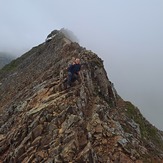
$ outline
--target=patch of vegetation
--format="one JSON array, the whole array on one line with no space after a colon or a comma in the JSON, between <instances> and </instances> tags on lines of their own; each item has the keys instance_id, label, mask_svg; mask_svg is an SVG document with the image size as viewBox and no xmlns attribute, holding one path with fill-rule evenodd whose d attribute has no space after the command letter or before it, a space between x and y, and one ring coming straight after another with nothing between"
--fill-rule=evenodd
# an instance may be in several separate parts
<instances>
[{"instance_id":1,"label":"patch of vegetation","mask_svg":"<svg viewBox=\"0 0 163 163\"><path fill-rule=\"evenodd\" d=\"M1 69L0 72L0 73L3 72L8 72L14 70L17 66L18 64L17 60L14 60L12 61Z\"/></svg>"},{"instance_id":2,"label":"patch of vegetation","mask_svg":"<svg viewBox=\"0 0 163 163\"><path fill-rule=\"evenodd\" d=\"M97 66L99 68L103 68L103 67L102 63L98 60L97 59L95 60L96 59L89 61L91 65L91 67L93 67Z\"/></svg>"},{"instance_id":3,"label":"patch of vegetation","mask_svg":"<svg viewBox=\"0 0 163 163\"><path fill-rule=\"evenodd\" d=\"M149 140L153 142L156 146L163 150L163 141L162 141L157 129L153 126L144 118L140 112L134 105L129 102L125 102L127 111L126 112L128 117L132 119L137 123L138 123L140 128L141 134L143 139L148 141Z\"/></svg>"},{"instance_id":4,"label":"patch of vegetation","mask_svg":"<svg viewBox=\"0 0 163 163\"><path fill-rule=\"evenodd\" d=\"M1 52L0 53L0 69L6 65L7 64L11 62L14 58L13 56L7 53Z\"/></svg>"},{"instance_id":5,"label":"patch of vegetation","mask_svg":"<svg viewBox=\"0 0 163 163\"><path fill-rule=\"evenodd\" d=\"M32 48L31 50L20 57L12 61L8 64L6 65L1 69L0 70L0 74L3 73L7 73L15 70L22 62L24 60L27 58L36 51L36 47Z\"/></svg>"}]
</instances>

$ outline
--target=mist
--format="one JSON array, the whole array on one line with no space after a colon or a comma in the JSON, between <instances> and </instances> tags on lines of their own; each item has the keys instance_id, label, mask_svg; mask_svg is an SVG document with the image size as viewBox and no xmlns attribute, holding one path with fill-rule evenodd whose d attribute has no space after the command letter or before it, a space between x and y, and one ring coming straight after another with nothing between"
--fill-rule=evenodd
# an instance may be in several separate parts
<instances>
[{"instance_id":1,"label":"mist","mask_svg":"<svg viewBox=\"0 0 163 163\"><path fill-rule=\"evenodd\" d=\"M72 31L77 36L80 44L98 54L104 61L105 68L108 74L109 79L113 82L118 93L123 99L130 101L139 108L142 114L154 125L163 131L163 86L162 88L163 78L162 72L163 66L162 62L163 58L163 0L138 0L134 1L128 0L113 0L103 1L92 0L88 1L84 0L57 1L53 0L43 1L45 0L25 1L18 0L12 1L6 0L2 0L0 7L0 24L1 28L0 33L0 51L5 51L13 54L18 57L19 56L33 47L45 41L48 34L55 29L66 28Z\"/></svg>"}]
</instances>

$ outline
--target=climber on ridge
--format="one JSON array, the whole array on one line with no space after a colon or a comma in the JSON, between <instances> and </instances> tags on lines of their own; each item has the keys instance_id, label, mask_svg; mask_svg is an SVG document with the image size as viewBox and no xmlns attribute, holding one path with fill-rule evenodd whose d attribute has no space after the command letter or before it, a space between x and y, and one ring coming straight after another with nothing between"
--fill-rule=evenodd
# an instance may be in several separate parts
<instances>
[{"instance_id":1,"label":"climber on ridge","mask_svg":"<svg viewBox=\"0 0 163 163\"><path fill-rule=\"evenodd\" d=\"M67 84L67 88L71 87L72 82L73 82L79 79L80 71L81 67L80 60L81 59L77 58L74 60L76 61L71 64L70 65L68 68L68 75Z\"/></svg>"}]
</instances>

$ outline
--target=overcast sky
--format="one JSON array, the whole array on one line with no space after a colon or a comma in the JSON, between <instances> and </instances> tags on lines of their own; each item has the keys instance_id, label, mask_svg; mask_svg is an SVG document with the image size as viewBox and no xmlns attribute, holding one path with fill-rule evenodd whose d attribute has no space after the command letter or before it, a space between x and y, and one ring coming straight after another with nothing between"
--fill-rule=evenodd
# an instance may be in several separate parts
<instances>
[{"instance_id":1,"label":"overcast sky","mask_svg":"<svg viewBox=\"0 0 163 163\"><path fill-rule=\"evenodd\" d=\"M129 100L135 104L149 121L163 131L163 63L163 0L89 0L58 0L27 0L29 1L21 0L0 0L0 51L7 51L18 56L24 52L43 42L48 34L55 29L59 29L63 27L72 30L79 40L81 45L90 49L99 55L104 61L105 67L110 80L114 83L119 94L124 100Z\"/></svg>"}]
</instances>

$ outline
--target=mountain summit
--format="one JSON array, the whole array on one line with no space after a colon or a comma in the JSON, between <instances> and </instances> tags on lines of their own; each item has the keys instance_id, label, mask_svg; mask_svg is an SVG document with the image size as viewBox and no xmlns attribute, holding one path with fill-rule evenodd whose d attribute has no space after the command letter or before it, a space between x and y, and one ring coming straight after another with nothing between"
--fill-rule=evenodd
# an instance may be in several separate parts
<instances>
[{"instance_id":1,"label":"mountain summit","mask_svg":"<svg viewBox=\"0 0 163 163\"><path fill-rule=\"evenodd\" d=\"M28 52L4 67L0 72L0 162L7 163L32 163L66 163L70 162L75 163L81 162L82 163L88 162L93 163L139 163L148 162L159 163L163 162L163 133L153 126L143 117L138 109L129 102L124 101L117 93L112 82L108 78L101 59L94 53L80 46L76 43L71 41L69 37L65 35L62 31L56 30L48 37L45 43L33 48ZM67 89L64 81L67 75L67 66L72 57L80 58L82 67L81 70L81 82L75 81L71 87Z\"/></svg>"}]
</instances>

